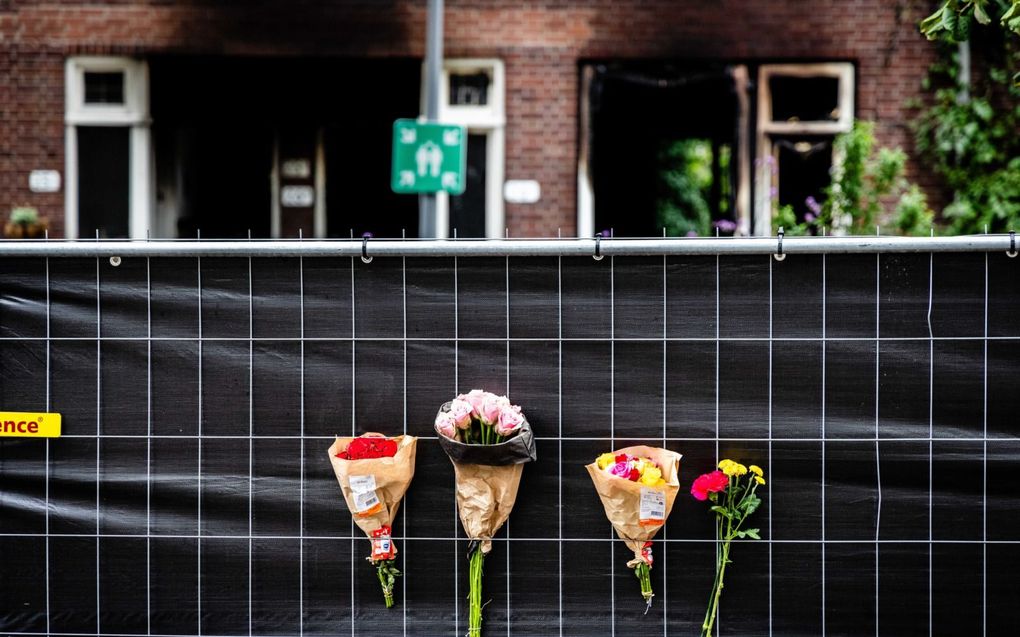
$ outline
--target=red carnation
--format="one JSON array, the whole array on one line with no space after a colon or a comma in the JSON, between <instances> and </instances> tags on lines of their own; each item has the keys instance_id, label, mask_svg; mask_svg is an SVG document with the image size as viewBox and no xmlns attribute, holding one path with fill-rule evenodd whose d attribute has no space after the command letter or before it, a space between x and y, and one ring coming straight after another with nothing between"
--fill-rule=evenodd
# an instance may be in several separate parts
<instances>
[{"instance_id":1,"label":"red carnation","mask_svg":"<svg viewBox=\"0 0 1020 637\"><path fill-rule=\"evenodd\" d=\"M640 472L635 468L631 468L628 478L631 481L638 481L640 478Z\"/></svg>"},{"instance_id":2,"label":"red carnation","mask_svg":"<svg viewBox=\"0 0 1020 637\"><path fill-rule=\"evenodd\" d=\"M717 470L710 473L704 474L698 477L692 485L691 492L696 499L704 501L708 498L710 493L724 491L729 483L729 478L721 471Z\"/></svg>"}]
</instances>

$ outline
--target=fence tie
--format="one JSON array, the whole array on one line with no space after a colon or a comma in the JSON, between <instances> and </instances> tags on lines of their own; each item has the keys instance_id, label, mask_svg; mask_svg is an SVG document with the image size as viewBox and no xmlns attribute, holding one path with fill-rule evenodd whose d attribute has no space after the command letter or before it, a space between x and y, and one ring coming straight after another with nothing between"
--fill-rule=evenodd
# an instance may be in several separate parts
<instances>
[{"instance_id":1,"label":"fence tie","mask_svg":"<svg viewBox=\"0 0 1020 637\"><path fill-rule=\"evenodd\" d=\"M595 251L593 257L594 260L599 261L603 259L604 255L601 255L600 244L603 234L600 232L595 234Z\"/></svg>"},{"instance_id":2,"label":"fence tie","mask_svg":"<svg viewBox=\"0 0 1020 637\"><path fill-rule=\"evenodd\" d=\"M785 234L784 228L780 227L778 231L778 246L777 253L773 255L776 261L783 261L786 257L783 251L783 241Z\"/></svg>"},{"instance_id":3,"label":"fence tie","mask_svg":"<svg viewBox=\"0 0 1020 637\"><path fill-rule=\"evenodd\" d=\"M1015 231L1010 231L1010 247L1006 254L1011 258L1015 258L1018 254L1016 249L1015 240Z\"/></svg>"},{"instance_id":4,"label":"fence tie","mask_svg":"<svg viewBox=\"0 0 1020 637\"><path fill-rule=\"evenodd\" d=\"M366 233L363 237L361 260L365 263L372 263L373 257L368 256L367 251L367 244L370 238L370 235Z\"/></svg>"}]
</instances>

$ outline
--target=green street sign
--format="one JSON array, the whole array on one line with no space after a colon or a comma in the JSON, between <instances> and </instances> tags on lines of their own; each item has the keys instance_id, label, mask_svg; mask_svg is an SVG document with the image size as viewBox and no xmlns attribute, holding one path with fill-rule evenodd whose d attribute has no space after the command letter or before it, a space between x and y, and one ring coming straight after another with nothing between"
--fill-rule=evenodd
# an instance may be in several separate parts
<instances>
[{"instance_id":1,"label":"green street sign","mask_svg":"<svg viewBox=\"0 0 1020 637\"><path fill-rule=\"evenodd\" d=\"M454 195L464 193L466 168L466 130L463 126L421 122L410 119L399 119L394 122L393 131L391 185L393 192L401 194L446 192Z\"/></svg>"}]
</instances>

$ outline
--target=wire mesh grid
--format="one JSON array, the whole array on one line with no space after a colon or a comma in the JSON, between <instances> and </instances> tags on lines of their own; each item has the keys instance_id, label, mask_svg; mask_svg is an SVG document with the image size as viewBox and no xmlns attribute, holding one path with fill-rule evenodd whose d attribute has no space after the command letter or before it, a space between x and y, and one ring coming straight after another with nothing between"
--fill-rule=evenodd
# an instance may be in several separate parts
<instances>
[{"instance_id":1,"label":"wire mesh grid","mask_svg":"<svg viewBox=\"0 0 1020 637\"><path fill-rule=\"evenodd\" d=\"M10 634L100 635L463 634L465 544L453 501L451 467L434 442L430 423L438 405L455 393L482 386L522 404L537 433L540 460L526 468L518 503L487 564L485 635L694 634L700 625L714 561L714 532L708 512L684 495L655 545L656 612L648 614L582 466L600 452L632 443L659 444L683 453L682 484L729 456L766 466L770 480L759 519L765 541L739 543L718 624L719 635L893 635L1015 630L1005 565L1018 559L1015 407L1020 340L1020 279L1005 255L964 254L761 256L562 257L398 258L127 258L116 268L105 259L9 259L0 278L0 393L4 407L62 411L66 434L59 440L0 441L0 551L4 565L0 630ZM367 430L420 435L418 470L395 531L404 573L397 608L386 613L366 562L367 542L350 521L324 453L334 436Z\"/></svg>"}]
</instances>

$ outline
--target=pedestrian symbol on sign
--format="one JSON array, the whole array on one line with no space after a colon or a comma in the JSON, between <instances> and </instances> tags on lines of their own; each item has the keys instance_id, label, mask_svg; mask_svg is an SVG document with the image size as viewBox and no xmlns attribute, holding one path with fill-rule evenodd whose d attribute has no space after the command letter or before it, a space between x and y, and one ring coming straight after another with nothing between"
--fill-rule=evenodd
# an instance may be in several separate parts
<instances>
[{"instance_id":1,"label":"pedestrian symbol on sign","mask_svg":"<svg viewBox=\"0 0 1020 637\"><path fill-rule=\"evenodd\" d=\"M466 129L461 126L421 122L414 120L404 119L394 122L391 188L395 193L432 193L443 191L453 194L464 193L466 164Z\"/></svg>"},{"instance_id":2,"label":"pedestrian symbol on sign","mask_svg":"<svg viewBox=\"0 0 1020 637\"><path fill-rule=\"evenodd\" d=\"M415 158L417 166L417 175L422 177L427 176L435 177L439 176L442 163L443 153L441 149L430 141L419 147L415 154Z\"/></svg>"}]
</instances>

